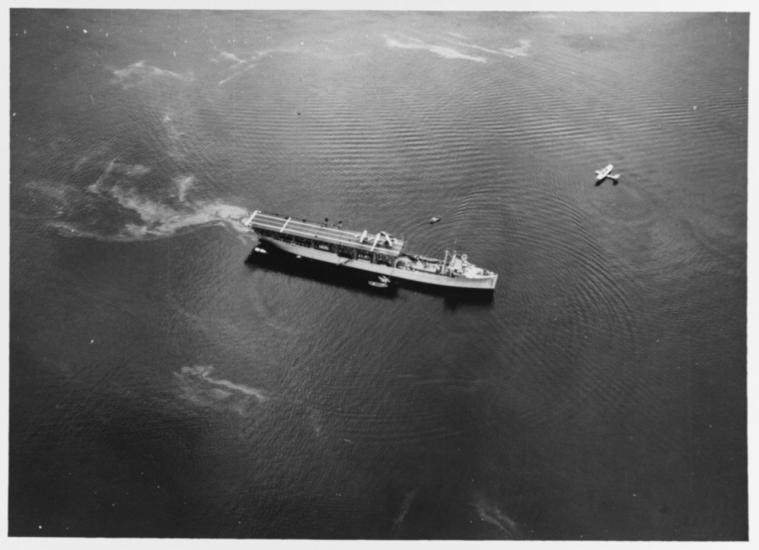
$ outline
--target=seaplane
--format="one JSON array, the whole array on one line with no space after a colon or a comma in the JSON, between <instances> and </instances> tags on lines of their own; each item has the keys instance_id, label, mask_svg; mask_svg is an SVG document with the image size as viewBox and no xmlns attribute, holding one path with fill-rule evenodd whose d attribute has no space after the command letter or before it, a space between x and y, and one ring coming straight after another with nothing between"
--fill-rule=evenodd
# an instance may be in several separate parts
<instances>
[{"instance_id":1,"label":"seaplane","mask_svg":"<svg viewBox=\"0 0 759 550\"><path fill-rule=\"evenodd\" d=\"M608 163L604 168L599 170L595 170L596 176L596 186L600 185L607 178L612 180L614 185L617 185L620 175L621 174L610 174L613 169L613 165Z\"/></svg>"}]
</instances>

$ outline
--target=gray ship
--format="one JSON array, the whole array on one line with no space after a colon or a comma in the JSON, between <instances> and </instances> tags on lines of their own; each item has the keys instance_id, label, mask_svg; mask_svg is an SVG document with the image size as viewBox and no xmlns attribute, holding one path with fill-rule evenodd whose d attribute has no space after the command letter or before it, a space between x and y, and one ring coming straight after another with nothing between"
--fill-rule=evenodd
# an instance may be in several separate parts
<instances>
[{"instance_id":1,"label":"gray ship","mask_svg":"<svg viewBox=\"0 0 759 550\"><path fill-rule=\"evenodd\" d=\"M465 289L493 290L496 285L498 274L470 263L466 254L446 251L443 260L402 252L404 241L382 231L375 233L353 231L318 223L297 220L275 214L268 214L257 210L241 222L247 227L254 231L262 242L298 257L364 271L387 277L438 286Z\"/></svg>"}]
</instances>

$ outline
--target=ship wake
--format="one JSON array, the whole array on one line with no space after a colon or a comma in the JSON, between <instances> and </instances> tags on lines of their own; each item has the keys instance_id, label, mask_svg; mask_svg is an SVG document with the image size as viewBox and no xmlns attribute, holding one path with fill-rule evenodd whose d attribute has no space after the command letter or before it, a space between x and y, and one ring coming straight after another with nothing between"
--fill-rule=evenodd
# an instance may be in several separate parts
<instances>
[{"instance_id":1,"label":"ship wake","mask_svg":"<svg viewBox=\"0 0 759 550\"><path fill-rule=\"evenodd\" d=\"M35 180L25 184L26 197L19 203L23 206L18 214L24 217L37 218L42 217L44 223L64 236L82 237L110 241L138 241L164 238L195 229L212 225L219 225L243 235L247 233L238 221L246 215L246 209L236 205L202 197L201 187L192 174L179 174L167 177L154 173L151 167L136 163L128 163L115 158L93 162L86 158L78 160L73 176L66 181Z\"/></svg>"}]
</instances>

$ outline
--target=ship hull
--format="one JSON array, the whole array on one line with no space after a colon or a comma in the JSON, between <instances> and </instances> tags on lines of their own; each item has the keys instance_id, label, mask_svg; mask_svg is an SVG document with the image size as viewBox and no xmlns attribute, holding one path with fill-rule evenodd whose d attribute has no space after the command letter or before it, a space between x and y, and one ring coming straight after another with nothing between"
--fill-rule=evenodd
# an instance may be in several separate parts
<instances>
[{"instance_id":1,"label":"ship hull","mask_svg":"<svg viewBox=\"0 0 759 550\"><path fill-rule=\"evenodd\" d=\"M497 275L478 278L455 277L414 270L393 267L381 264L376 264L365 260L344 258L332 252L285 242L262 236L258 237L268 245L287 253L320 262L386 276L397 279L443 287L461 289L484 290L494 290L497 280Z\"/></svg>"}]
</instances>

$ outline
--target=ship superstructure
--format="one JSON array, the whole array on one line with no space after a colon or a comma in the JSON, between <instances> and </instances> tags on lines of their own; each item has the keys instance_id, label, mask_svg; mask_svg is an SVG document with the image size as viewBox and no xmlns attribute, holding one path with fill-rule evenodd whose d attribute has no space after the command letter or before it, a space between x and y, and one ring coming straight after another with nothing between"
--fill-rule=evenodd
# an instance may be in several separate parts
<instances>
[{"instance_id":1,"label":"ship superstructure","mask_svg":"<svg viewBox=\"0 0 759 550\"><path fill-rule=\"evenodd\" d=\"M404 241L384 231L374 233L349 230L323 223L317 223L263 212L258 209L243 221L244 225L253 230L264 243L299 257L365 271L387 277L446 287L493 290L498 278L496 273L476 266L468 261L467 255L446 251L444 259L432 258L403 252Z\"/></svg>"}]
</instances>

